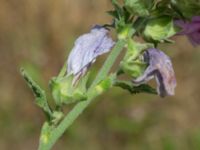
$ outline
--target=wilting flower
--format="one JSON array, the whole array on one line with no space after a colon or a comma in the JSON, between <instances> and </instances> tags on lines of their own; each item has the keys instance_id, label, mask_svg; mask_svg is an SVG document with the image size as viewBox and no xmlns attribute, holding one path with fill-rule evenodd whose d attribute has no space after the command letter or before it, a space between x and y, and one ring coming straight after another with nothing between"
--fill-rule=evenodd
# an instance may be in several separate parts
<instances>
[{"instance_id":1,"label":"wilting flower","mask_svg":"<svg viewBox=\"0 0 200 150\"><path fill-rule=\"evenodd\" d=\"M87 33L79 37L75 42L75 44L68 58L68 66L67 70L68 74L72 74L76 77L74 77L74 81L78 80L79 78L85 74L89 66L94 62L95 62L96 58L97 57L111 50L111 49L114 44L113 40L108 36L108 30L101 26L96 25L96 26L91 29L90 33Z\"/></svg>"},{"instance_id":2,"label":"wilting flower","mask_svg":"<svg viewBox=\"0 0 200 150\"><path fill-rule=\"evenodd\" d=\"M176 19L175 24L181 28L182 28L181 32L177 34L183 34L187 36L191 43L195 46L200 45L200 16L195 16L195 18L194 16L190 22L189 21L177 20Z\"/></svg>"},{"instance_id":3,"label":"wilting flower","mask_svg":"<svg viewBox=\"0 0 200 150\"><path fill-rule=\"evenodd\" d=\"M133 83L138 84L142 84L147 82L153 78L155 77L157 84L157 91L158 93L161 97L174 95L174 90L176 86L176 81L174 72L170 58L164 53L161 51L157 49L151 48L152 49L148 49L144 54L145 59L148 63L148 66L144 72L143 75L134 80L133 79Z\"/></svg>"}]
</instances>

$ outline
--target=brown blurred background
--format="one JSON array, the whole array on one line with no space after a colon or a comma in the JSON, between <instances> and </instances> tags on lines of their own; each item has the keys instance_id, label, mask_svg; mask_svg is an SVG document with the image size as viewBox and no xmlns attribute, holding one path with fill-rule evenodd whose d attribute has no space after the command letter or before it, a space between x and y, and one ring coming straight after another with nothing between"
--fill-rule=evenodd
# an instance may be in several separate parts
<instances>
[{"instance_id":1,"label":"brown blurred background","mask_svg":"<svg viewBox=\"0 0 200 150\"><path fill-rule=\"evenodd\" d=\"M88 31L92 25L107 23L112 20L105 12L111 9L110 1L106 0L18 0L1 0L0 3L0 110L0 150L33 150L37 149L40 130L44 117L41 111L33 104L34 98L30 90L26 85L19 73L19 67L23 65L33 77L43 87L48 91L48 81L51 77L56 75L65 61L75 39L81 34ZM176 37L177 45L171 45L166 44L159 46L171 56L173 61L178 83L176 91L176 96L163 99L159 97L145 94L131 95L128 92L115 88L98 98L81 116L69 129L61 140L55 145L54 150L200 150L200 62L200 47L194 49L185 37Z\"/></svg>"}]
</instances>

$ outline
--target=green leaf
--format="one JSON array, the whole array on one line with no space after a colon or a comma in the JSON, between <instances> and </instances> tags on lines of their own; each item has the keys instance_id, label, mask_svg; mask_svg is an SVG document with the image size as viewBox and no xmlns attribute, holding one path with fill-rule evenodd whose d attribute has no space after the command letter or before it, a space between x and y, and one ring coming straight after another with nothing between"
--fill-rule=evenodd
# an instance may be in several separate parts
<instances>
[{"instance_id":1,"label":"green leaf","mask_svg":"<svg viewBox=\"0 0 200 150\"><path fill-rule=\"evenodd\" d=\"M144 31L144 35L146 39L146 40L151 41L157 41L162 42L172 36L176 34L178 30L179 29L174 26L174 24L173 19L171 17L167 16L164 16L160 17L149 20Z\"/></svg>"},{"instance_id":2,"label":"green leaf","mask_svg":"<svg viewBox=\"0 0 200 150\"><path fill-rule=\"evenodd\" d=\"M107 11L108 14L115 18L118 18L119 16L116 10L110 10L112 11Z\"/></svg>"},{"instance_id":3,"label":"green leaf","mask_svg":"<svg viewBox=\"0 0 200 150\"><path fill-rule=\"evenodd\" d=\"M123 17L123 12L124 14L123 9L117 1L118 0L112 0L112 3L115 9L116 17L117 19L121 19L119 18Z\"/></svg>"},{"instance_id":4,"label":"green leaf","mask_svg":"<svg viewBox=\"0 0 200 150\"><path fill-rule=\"evenodd\" d=\"M151 13L151 17L167 16L169 16L173 18L176 18L180 16L179 12L178 12L173 9L172 10L172 6L170 0L163 0L159 1L156 1L153 8Z\"/></svg>"},{"instance_id":5,"label":"green leaf","mask_svg":"<svg viewBox=\"0 0 200 150\"><path fill-rule=\"evenodd\" d=\"M200 15L200 0L171 0L173 6L175 6L183 15L185 17L189 19L194 16L196 16Z\"/></svg>"},{"instance_id":6,"label":"green leaf","mask_svg":"<svg viewBox=\"0 0 200 150\"><path fill-rule=\"evenodd\" d=\"M125 0L125 7L133 14L141 16L145 16L149 15L149 11L153 5L153 0Z\"/></svg>"},{"instance_id":7,"label":"green leaf","mask_svg":"<svg viewBox=\"0 0 200 150\"><path fill-rule=\"evenodd\" d=\"M113 17L115 27L117 31L119 33L118 31L125 30L123 29L130 25L132 26L132 24L134 17L126 8L126 7L120 5L117 0L112 0L112 3L114 7L114 10L108 11L107 13Z\"/></svg>"},{"instance_id":8,"label":"green leaf","mask_svg":"<svg viewBox=\"0 0 200 150\"><path fill-rule=\"evenodd\" d=\"M46 97L45 91L41 89L39 85L37 85L37 84L30 76L22 67L21 69L21 74L24 78L30 88L31 88L36 99L35 103L41 108L42 108L46 115L49 117L53 114L52 113L48 104Z\"/></svg>"},{"instance_id":9,"label":"green leaf","mask_svg":"<svg viewBox=\"0 0 200 150\"><path fill-rule=\"evenodd\" d=\"M128 81L117 80L114 84L115 86L120 87L123 89L127 90L132 94L142 93L157 94L156 90L150 86L146 84L142 84L138 86L134 86L134 84L132 82Z\"/></svg>"}]
</instances>

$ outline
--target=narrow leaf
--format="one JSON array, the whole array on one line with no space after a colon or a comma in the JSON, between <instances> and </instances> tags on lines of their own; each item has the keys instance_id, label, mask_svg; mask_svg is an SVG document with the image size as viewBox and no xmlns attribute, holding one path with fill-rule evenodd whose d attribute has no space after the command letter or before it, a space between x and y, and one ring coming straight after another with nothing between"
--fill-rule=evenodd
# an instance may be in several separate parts
<instances>
[{"instance_id":1,"label":"narrow leaf","mask_svg":"<svg viewBox=\"0 0 200 150\"><path fill-rule=\"evenodd\" d=\"M36 99L35 103L41 108L42 108L45 113L48 117L50 117L52 113L48 104L46 97L45 91L41 89L39 85L33 81L33 80L27 72L22 68L21 69L21 74L24 78L30 88L31 88Z\"/></svg>"},{"instance_id":2,"label":"narrow leaf","mask_svg":"<svg viewBox=\"0 0 200 150\"><path fill-rule=\"evenodd\" d=\"M114 85L118 87L122 87L120 88L127 90L132 94L142 93L157 94L156 90L150 86L146 84L142 84L138 86L134 86L134 85L133 83L129 81L125 81L117 80Z\"/></svg>"}]
</instances>

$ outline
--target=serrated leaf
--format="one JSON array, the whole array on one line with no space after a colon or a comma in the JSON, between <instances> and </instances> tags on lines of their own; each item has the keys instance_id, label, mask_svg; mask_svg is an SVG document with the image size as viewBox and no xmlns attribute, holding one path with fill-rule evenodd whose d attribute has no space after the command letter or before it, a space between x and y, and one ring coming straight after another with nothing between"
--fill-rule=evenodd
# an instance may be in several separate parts
<instances>
[{"instance_id":1,"label":"serrated leaf","mask_svg":"<svg viewBox=\"0 0 200 150\"><path fill-rule=\"evenodd\" d=\"M46 115L48 115L48 117L50 117L52 113L48 104L46 97L45 91L41 89L41 88L30 76L22 67L21 69L21 74L24 78L29 87L32 89L34 95L36 100L35 103L41 108L42 108Z\"/></svg>"},{"instance_id":2,"label":"serrated leaf","mask_svg":"<svg viewBox=\"0 0 200 150\"><path fill-rule=\"evenodd\" d=\"M134 86L134 85L133 83L129 81L125 81L117 80L114 84L115 86L120 87L125 90L127 90L132 94L142 93L157 94L156 90L150 86L146 84L142 84L138 86Z\"/></svg>"}]
</instances>

